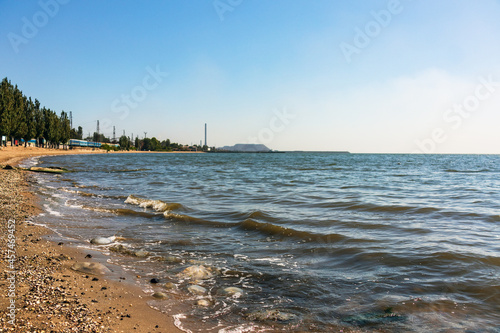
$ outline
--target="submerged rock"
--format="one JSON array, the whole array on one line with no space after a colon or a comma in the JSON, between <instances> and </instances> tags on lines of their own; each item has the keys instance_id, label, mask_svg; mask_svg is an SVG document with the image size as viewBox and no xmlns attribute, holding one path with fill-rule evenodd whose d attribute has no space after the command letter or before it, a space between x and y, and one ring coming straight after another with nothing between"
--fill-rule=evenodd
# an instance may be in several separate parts
<instances>
[{"instance_id":1,"label":"submerged rock","mask_svg":"<svg viewBox=\"0 0 500 333\"><path fill-rule=\"evenodd\" d=\"M71 268L73 270L83 273L95 275L104 275L111 272L107 267L100 263L86 262L79 262L74 264Z\"/></svg>"},{"instance_id":2,"label":"submerged rock","mask_svg":"<svg viewBox=\"0 0 500 333\"><path fill-rule=\"evenodd\" d=\"M114 238L108 237L110 238L104 237L97 237L90 240L90 243L96 245L106 245L111 244L114 240Z\"/></svg>"},{"instance_id":3,"label":"submerged rock","mask_svg":"<svg viewBox=\"0 0 500 333\"><path fill-rule=\"evenodd\" d=\"M203 280L211 278L214 276L213 269L205 267L205 266L198 265L194 265L186 268L180 274L180 276L187 278L189 278L195 280Z\"/></svg>"},{"instance_id":4,"label":"submerged rock","mask_svg":"<svg viewBox=\"0 0 500 333\"><path fill-rule=\"evenodd\" d=\"M121 244L116 244L118 245L114 245L110 247L109 246L109 250L113 252L120 253L128 255L133 255L133 251L129 249Z\"/></svg>"},{"instance_id":5,"label":"submerged rock","mask_svg":"<svg viewBox=\"0 0 500 333\"><path fill-rule=\"evenodd\" d=\"M191 285L187 288L190 293L197 295L202 295L207 293L207 289L198 285Z\"/></svg>"},{"instance_id":6,"label":"submerged rock","mask_svg":"<svg viewBox=\"0 0 500 333\"><path fill-rule=\"evenodd\" d=\"M164 258L164 261L172 263L182 263L183 260L180 258L172 256L168 256Z\"/></svg>"},{"instance_id":7,"label":"submerged rock","mask_svg":"<svg viewBox=\"0 0 500 333\"><path fill-rule=\"evenodd\" d=\"M148 256L149 256L149 252L145 251L141 249L142 250L140 250L133 252L135 254L133 255L140 258L144 258Z\"/></svg>"},{"instance_id":8,"label":"submerged rock","mask_svg":"<svg viewBox=\"0 0 500 333\"><path fill-rule=\"evenodd\" d=\"M212 305L212 302L206 299L201 299L199 300L198 300L196 304L199 306L204 307L208 307Z\"/></svg>"},{"instance_id":9,"label":"submerged rock","mask_svg":"<svg viewBox=\"0 0 500 333\"><path fill-rule=\"evenodd\" d=\"M176 289L176 285L175 284L171 282L168 282L164 284L164 288L169 290L174 289Z\"/></svg>"},{"instance_id":10,"label":"submerged rock","mask_svg":"<svg viewBox=\"0 0 500 333\"><path fill-rule=\"evenodd\" d=\"M151 255L149 252L142 249L137 250L131 249L126 247L121 244L117 244L110 247L109 248L110 251L123 254L125 255L134 256L140 258L145 258Z\"/></svg>"},{"instance_id":11,"label":"submerged rock","mask_svg":"<svg viewBox=\"0 0 500 333\"><path fill-rule=\"evenodd\" d=\"M222 289L222 291L223 294L232 296L235 295L239 296L243 295L244 291L241 289L237 287L229 287Z\"/></svg>"},{"instance_id":12,"label":"submerged rock","mask_svg":"<svg viewBox=\"0 0 500 333\"><path fill-rule=\"evenodd\" d=\"M169 297L168 295L162 292L156 292L152 295L154 298L161 299L165 299Z\"/></svg>"},{"instance_id":13,"label":"submerged rock","mask_svg":"<svg viewBox=\"0 0 500 333\"><path fill-rule=\"evenodd\" d=\"M263 309L265 310L260 310L249 314L248 317L250 320L259 321L288 321L292 320L296 318L296 315L289 313L283 312L279 310L275 309Z\"/></svg>"},{"instance_id":14,"label":"submerged rock","mask_svg":"<svg viewBox=\"0 0 500 333\"><path fill-rule=\"evenodd\" d=\"M26 170L35 172L50 173L60 174L64 173L69 172L69 170L64 168L58 167L45 167L47 168L41 167L32 167L28 169L23 169Z\"/></svg>"},{"instance_id":15,"label":"submerged rock","mask_svg":"<svg viewBox=\"0 0 500 333\"><path fill-rule=\"evenodd\" d=\"M344 322L358 326L362 327L365 326L372 326L386 323L391 322L395 322L404 321L406 318L403 316L396 313L392 312L392 308L384 309L384 312L371 312L363 313L347 317L343 319Z\"/></svg>"}]
</instances>

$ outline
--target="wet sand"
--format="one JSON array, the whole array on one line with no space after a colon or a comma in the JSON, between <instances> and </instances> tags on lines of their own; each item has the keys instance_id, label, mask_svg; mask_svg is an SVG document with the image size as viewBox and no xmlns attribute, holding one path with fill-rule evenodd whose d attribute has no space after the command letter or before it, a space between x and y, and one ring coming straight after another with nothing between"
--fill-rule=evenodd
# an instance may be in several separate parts
<instances>
[{"instance_id":1,"label":"wet sand","mask_svg":"<svg viewBox=\"0 0 500 333\"><path fill-rule=\"evenodd\" d=\"M89 258L86 253L50 240L56 237L47 229L30 223L31 217L41 212L37 204L37 199L30 191L31 173L17 170L0 170L0 249L2 258L13 259L0 261L0 332L182 332L174 326L172 317L149 307L146 302L153 299L129 280L113 280L105 276L80 273L70 269L76 262L100 262L95 257ZM97 153L92 151L74 151L52 150L32 148L11 147L0 150L0 164L8 164L15 165L25 158L32 156L83 153ZM111 270L120 271L117 267L106 264Z\"/></svg>"}]
</instances>

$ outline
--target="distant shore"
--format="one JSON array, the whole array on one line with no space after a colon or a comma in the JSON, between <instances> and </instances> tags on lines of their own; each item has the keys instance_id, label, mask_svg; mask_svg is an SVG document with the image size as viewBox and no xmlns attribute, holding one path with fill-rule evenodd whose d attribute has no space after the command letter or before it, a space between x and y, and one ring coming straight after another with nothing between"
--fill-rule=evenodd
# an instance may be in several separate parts
<instances>
[{"instance_id":1,"label":"distant shore","mask_svg":"<svg viewBox=\"0 0 500 333\"><path fill-rule=\"evenodd\" d=\"M131 279L115 281L100 275L91 275L74 271L70 268L77 262L101 262L95 257L88 257L87 253L49 240L54 237L51 231L30 222L31 218L41 212L37 197L33 195L29 185L31 177L27 171L0 169L0 221L1 257L10 259L0 261L0 269L3 273L0 303L1 326L3 331L22 332L32 331L59 332L79 331L94 332L182 332L174 326L172 317L150 308L146 302L153 299L151 295L146 295L139 287L132 285ZM85 154L106 153L98 151L62 150L16 147L5 147L0 150L0 164L17 165L25 158L48 155ZM103 262L112 270L119 269Z\"/></svg>"},{"instance_id":2,"label":"distant shore","mask_svg":"<svg viewBox=\"0 0 500 333\"><path fill-rule=\"evenodd\" d=\"M37 156L71 155L96 154L105 154L108 152L100 149L93 150L91 149L49 149L33 147L9 147L0 147L0 164L6 165L7 164L15 165L24 159ZM149 153L170 154L174 153L191 154L199 154L205 152L195 152L175 151L169 152L147 151L115 151L109 152L109 154L134 154Z\"/></svg>"}]
</instances>

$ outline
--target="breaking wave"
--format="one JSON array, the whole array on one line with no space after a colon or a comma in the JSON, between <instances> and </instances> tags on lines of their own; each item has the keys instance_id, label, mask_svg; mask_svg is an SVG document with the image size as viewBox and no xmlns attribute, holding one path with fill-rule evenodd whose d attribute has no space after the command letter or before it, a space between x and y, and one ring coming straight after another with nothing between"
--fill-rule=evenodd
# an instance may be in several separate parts
<instances>
[{"instance_id":1,"label":"breaking wave","mask_svg":"<svg viewBox=\"0 0 500 333\"><path fill-rule=\"evenodd\" d=\"M137 197L133 195L129 195L125 201L126 203L138 206L142 208L150 208L158 212L165 212L175 210L180 210L184 208L181 203L169 203L159 200L146 199Z\"/></svg>"}]
</instances>

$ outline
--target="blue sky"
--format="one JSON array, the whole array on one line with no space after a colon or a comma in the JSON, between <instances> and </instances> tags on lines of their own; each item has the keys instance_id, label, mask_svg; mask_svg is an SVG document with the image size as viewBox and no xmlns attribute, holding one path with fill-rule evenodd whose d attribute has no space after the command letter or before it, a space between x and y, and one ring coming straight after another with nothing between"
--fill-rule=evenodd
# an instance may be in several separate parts
<instances>
[{"instance_id":1,"label":"blue sky","mask_svg":"<svg viewBox=\"0 0 500 333\"><path fill-rule=\"evenodd\" d=\"M102 132L111 136L113 124L118 135L124 133L166 139L183 143L198 143L203 137L204 124L209 123L209 145L221 146L242 143L262 143L276 150L348 150L354 152L500 153L500 0L387 1L258 0L86 1L52 0L30 1L1 0L0 5L0 76L7 77L27 94L56 111L72 111L74 127L81 125L86 133L93 132L99 118Z\"/></svg>"}]
</instances>

